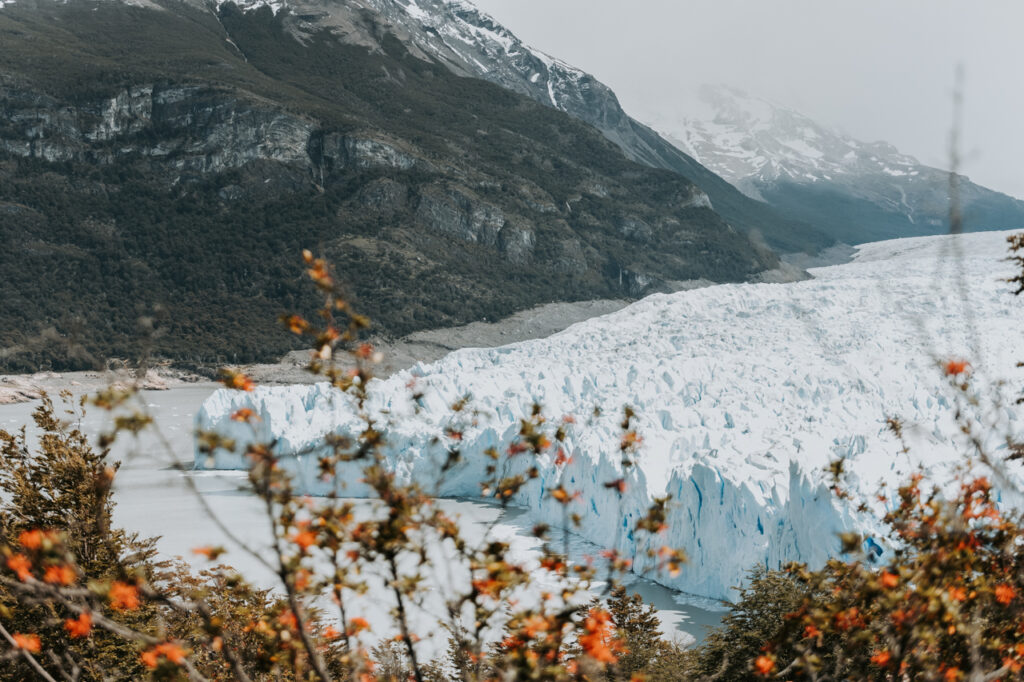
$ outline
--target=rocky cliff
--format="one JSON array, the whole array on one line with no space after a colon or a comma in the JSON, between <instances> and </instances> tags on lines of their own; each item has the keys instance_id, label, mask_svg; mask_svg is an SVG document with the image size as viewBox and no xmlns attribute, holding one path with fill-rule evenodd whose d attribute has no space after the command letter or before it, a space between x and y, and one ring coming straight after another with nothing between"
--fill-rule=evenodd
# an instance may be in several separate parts
<instances>
[{"instance_id":1,"label":"rocky cliff","mask_svg":"<svg viewBox=\"0 0 1024 682\"><path fill-rule=\"evenodd\" d=\"M636 121L623 110L614 92L593 76L529 46L495 20L465 0L352 0L342 3L331 0L252 0L248 6L273 6L290 32L301 39L325 30L344 42L382 51L383 36L395 36L417 57L436 63L456 74L484 79L566 113L596 128L634 161L655 168L676 172L694 182L708 195L717 212L737 229L758 235L778 250L813 252L835 240L813 224L783 214L759 200L747 196L647 126Z\"/></svg>"},{"instance_id":2,"label":"rocky cliff","mask_svg":"<svg viewBox=\"0 0 1024 682\"><path fill-rule=\"evenodd\" d=\"M724 221L702 189L675 173L635 164L595 130L552 106L438 65L365 6L358 23L374 44L285 9L200 6L169 1L138 6L111 2L30 0L0 9L0 268L5 274L0 286L0 362L13 369L92 364L104 356L149 350L180 359L241 361L269 357L292 347L272 319L306 301L296 262L300 248L311 247L333 258L361 305L389 334L501 316L542 302L642 294L694 279L746 280L778 265L776 258Z\"/></svg>"}]
</instances>

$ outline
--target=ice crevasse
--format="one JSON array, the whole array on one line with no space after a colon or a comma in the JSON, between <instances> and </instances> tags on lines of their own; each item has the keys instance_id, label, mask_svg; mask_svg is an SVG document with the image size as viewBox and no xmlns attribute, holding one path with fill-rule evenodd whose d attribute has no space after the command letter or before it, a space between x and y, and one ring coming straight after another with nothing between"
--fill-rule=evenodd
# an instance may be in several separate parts
<instances>
[{"instance_id":1,"label":"ice crevasse","mask_svg":"<svg viewBox=\"0 0 1024 682\"><path fill-rule=\"evenodd\" d=\"M416 481L438 496L479 496L488 447L506 450L535 402L551 417L575 416L567 435L568 464L543 457L539 476L521 491L516 501L544 521L561 518L561 506L546 493L559 484L580 493L570 509L583 517L578 532L593 542L634 558L634 569L670 587L701 596L728 600L753 564L777 567L792 560L818 565L840 551L839 531L864 532L873 554L887 551L878 519L883 510L876 496L882 482L895 486L919 468L942 483L967 451L953 416L958 395L938 365L943 358L969 358L985 417L999 425L989 444L993 452L1005 448L1005 433L1021 434L1010 388L1024 385L1015 363L1024 358L1024 299L1014 297L1005 279L1014 272L1006 259L1006 233L990 232L953 237L914 238L862 245L852 263L812 270L813 279L797 283L722 285L644 299L616 313L579 323L554 336L492 349L466 349L371 384L371 410L387 422L387 461L402 481ZM237 439L236 450L196 456L196 467L245 468L244 445L250 441L271 442L305 494L367 495L355 463L328 482L319 478L318 462L326 433L351 433L357 424L349 397L319 383L311 386L261 387L250 393L221 390L208 399L197 416L197 427ZM441 475L445 454L444 427L454 418L449 406L467 394L482 415L477 426L461 429L463 462ZM620 470L619 425L624 404L634 408L644 442L635 467ZM654 538L633 528L654 498L670 494L668 530ZM652 544L683 548L690 559L678 576L659 570L646 555ZM841 502L830 490L825 468L838 457L846 457L853 502ZM889 416L902 419L910 446L908 453L886 427ZM229 418L244 406L260 415L254 430ZM622 498L603 484L623 476L627 485ZM408 386L413 379L421 397L415 410ZM966 304L957 283L958 272L967 284ZM854 511L861 499L873 507L868 513ZM1007 489L1003 503L1020 504ZM526 466L525 458L511 459L511 467Z\"/></svg>"}]
</instances>

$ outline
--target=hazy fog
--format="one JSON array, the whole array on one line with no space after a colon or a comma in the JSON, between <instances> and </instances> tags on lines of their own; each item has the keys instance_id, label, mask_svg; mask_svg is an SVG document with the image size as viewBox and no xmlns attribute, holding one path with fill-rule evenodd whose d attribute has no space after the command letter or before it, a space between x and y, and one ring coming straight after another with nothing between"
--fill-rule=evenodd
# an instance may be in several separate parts
<instances>
[{"instance_id":1,"label":"hazy fog","mask_svg":"<svg viewBox=\"0 0 1024 682\"><path fill-rule=\"evenodd\" d=\"M616 91L627 111L643 121L667 108L687 112L697 86L706 82L733 85L802 112L825 124L866 140L885 139L930 165L947 167L955 66L962 62L965 72L964 172L982 184L1024 198L1024 133L1024 0L672 0L472 0L531 45L593 73Z\"/></svg>"}]
</instances>

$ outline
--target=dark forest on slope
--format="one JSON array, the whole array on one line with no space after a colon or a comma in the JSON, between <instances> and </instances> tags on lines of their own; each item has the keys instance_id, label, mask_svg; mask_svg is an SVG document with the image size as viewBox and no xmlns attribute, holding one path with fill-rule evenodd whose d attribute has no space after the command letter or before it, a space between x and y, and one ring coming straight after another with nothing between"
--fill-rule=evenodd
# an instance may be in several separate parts
<instances>
[{"instance_id":1,"label":"dark forest on slope","mask_svg":"<svg viewBox=\"0 0 1024 682\"><path fill-rule=\"evenodd\" d=\"M755 246L706 205L703 193L682 176L632 163L594 129L558 111L480 80L459 77L409 55L401 43L384 37L384 52L371 52L322 33L302 44L266 9L245 14L228 4L217 14L170 2L160 11L112 3L8 5L0 14L0 265L0 370L87 368L106 357L129 357L139 352L140 316L155 322L157 355L190 362L270 360L293 347L275 321L278 314L305 308L309 292L299 276L300 249L310 248L332 259L360 306L390 335L505 315L546 301L641 295L689 279L742 281L778 264L774 255Z\"/></svg>"}]
</instances>

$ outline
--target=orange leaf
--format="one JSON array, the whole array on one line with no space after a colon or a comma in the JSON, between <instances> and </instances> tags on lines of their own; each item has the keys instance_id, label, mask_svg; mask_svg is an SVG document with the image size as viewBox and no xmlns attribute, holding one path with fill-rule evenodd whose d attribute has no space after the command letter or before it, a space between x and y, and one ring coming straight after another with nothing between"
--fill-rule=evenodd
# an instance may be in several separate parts
<instances>
[{"instance_id":1,"label":"orange leaf","mask_svg":"<svg viewBox=\"0 0 1024 682\"><path fill-rule=\"evenodd\" d=\"M21 581L27 581L31 576L31 563L28 558L21 554L15 554L7 559L7 567L16 574Z\"/></svg>"},{"instance_id":2,"label":"orange leaf","mask_svg":"<svg viewBox=\"0 0 1024 682\"><path fill-rule=\"evenodd\" d=\"M959 359L950 359L944 365L944 371L947 376L955 376L967 373L970 367L970 363L965 360Z\"/></svg>"},{"instance_id":3,"label":"orange leaf","mask_svg":"<svg viewBox=\"0 0 1024 682\"><path fill-rule=\"evenodd\" d=\"M28 531L23 531L19 537L19 543L27 549L34 550L39 549L41 546L45 535L39 530L32 530Z\"/></svg>"},{"instance_id":4,"label":"orange leaf","mask_svg":"<svg viewBox=\"0 0 1024 682\"><path fill-rule=\"evenodd\" d=\"M775 666L775 661L771 658L761 654L754 662L754 669L759 675L766 676L774 670Z\"/></svg>"},{"instance_id":5,"label":"orange leaf","mask_svg":"<svg viewBox=\"0 0 1024 682\"><path fill-rule=\"evenodd\" d=\"M870 657L871 662L881 667L885 667L889 662L891 658L891 653L887 650L883 650L876 653Z\"/></svg>"},{"instance_id":6,"label":"orange leaf","mask_svg":"<svg viewBox=\"0 0 1024 682\"><path fill-rule=\"evenodd\" d=\"M118 581L115 581L111 587L109 592L110 606L116 610L133 610L139 607L140 601L138 588L134 585Z\"/></svg>"},{"instance_id":7,"label":"orange leaf","mask_svg":"<svg viewBox=\"0 0 1024 682\"><path fill-rule=\"evenodd\" d=\"M883 571L880 577L880 581L883 587L890 589L897 587L899 583L899 579L898 575L891 573L887 571Z\"/></svg>"},{"instance_id":8,"label":"orange leaf","mask_svg":"<svg viewBox=\"0 0 1024 682\"><path fill-rule=\"evenodd\" d=\"M82 612L77 619L66 619L64 623L64 627L72 638L82 638L86 637L90 634L92 625L92 616L87 612Z\"/></svg>"},{"instance_id":9,"label":"orange leaf","mask_svg":"<svg viewBox=\"0 0 1024 682\"><path fill-rule=\"evenodd\" d=\"M41 650L41 641L38 635L34 634L28 634L14 633L12 637L17 648L33 653L39 653Z\"/></svg>"},{"instance_id":10,"label":"orange leaf","mask_svg":"<svg viewBox=\"0 0 1024 682\"><path fill-rule=\"evenodd\" d=\"M44 574L44 581L51 584L67 586L73 584L78 576L75 571L70 565L51 565L46 567Z\"/></svg>"}]
</instances>

